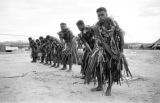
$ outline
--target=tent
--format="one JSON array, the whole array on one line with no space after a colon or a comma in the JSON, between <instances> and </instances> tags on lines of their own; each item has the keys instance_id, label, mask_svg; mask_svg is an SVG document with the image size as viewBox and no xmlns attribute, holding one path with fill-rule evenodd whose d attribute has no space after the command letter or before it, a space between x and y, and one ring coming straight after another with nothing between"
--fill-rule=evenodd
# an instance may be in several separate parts
<instances>
[{"instance_id":1,"label":"tent","mask_svg":"<svg viewBox=\"0 0 160 103\"><path fill-rule=\"evenodd\" d=\"M160 49L160 39L157 40L157 41L153 43L151 47L154 49Z\"/></svg>"},{"instance_id":2,"label":"tent","mask_svg":"<svg viewBox=\"0 0 160 103\"><path fill-rule=\"evenodd\" d=\"M0 45L0 52L8 52L17 51L18 49L18 47L13 47L4 45Z\"/></svg>"},{"instance_id":3,"label":"tent","mask_svg":"<svg viewBox=\"0 0 160 103\"><path fill-rule=\"evenodd\" d=\"M5 45L0 45L0 52L5 52L6 50Z\"/></svg>"}]
</instances>

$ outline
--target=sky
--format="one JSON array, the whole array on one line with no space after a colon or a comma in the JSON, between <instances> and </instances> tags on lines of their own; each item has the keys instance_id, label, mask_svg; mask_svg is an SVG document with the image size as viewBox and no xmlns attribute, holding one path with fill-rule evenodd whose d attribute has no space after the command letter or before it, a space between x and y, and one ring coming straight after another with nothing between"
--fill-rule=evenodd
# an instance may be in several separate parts
<instances>
[{"instance_id":1,"label":"sky","mask_svg":"<svg viewBox=\"0 0 160 103\"><path fill-rule=\"evenodd\" d=\"M19 40L26 41L28 37L32 37L35 39L41 36L51 35L57 37L57 32L61 30L59 24L62 22L66 22L68 26L76 36L79 32L76 26L76 22L81 19L84 20L85 24L89 25L93 25L98 21L96 11L97 7L106 7L109 16L113 17L117 21L120 26L125 32L125 42L136 42L151 43L156 41L160 36L160 0L0 0L0 41L15 41Z\"/></svg>"}]
</instances>

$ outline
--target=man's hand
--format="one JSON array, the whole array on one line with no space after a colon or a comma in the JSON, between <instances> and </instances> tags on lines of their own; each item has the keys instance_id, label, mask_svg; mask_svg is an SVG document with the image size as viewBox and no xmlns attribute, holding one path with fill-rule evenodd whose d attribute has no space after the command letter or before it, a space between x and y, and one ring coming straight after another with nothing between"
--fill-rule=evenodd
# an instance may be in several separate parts
<instances>
[{"instance_id":1,"label":"man's hand","mask_svg":"<svg viewBox=\"0 0 160 103\"><path fill-rule=\"evenodd\" d=\"M118 60L118 56L114 55L112 55L112 57L114 60Z\"/></svg>"},{"instance_id":2,"label":"man's hand","mask_svg":"<svg viewBox=\"0 0 160 103\"><path fill-rule=\"evenodd\" d=\"M119 54L120 58L122 58L124 54L122 53L124 52L120 52L120 56Z\"/></svg>"}]
</instances>

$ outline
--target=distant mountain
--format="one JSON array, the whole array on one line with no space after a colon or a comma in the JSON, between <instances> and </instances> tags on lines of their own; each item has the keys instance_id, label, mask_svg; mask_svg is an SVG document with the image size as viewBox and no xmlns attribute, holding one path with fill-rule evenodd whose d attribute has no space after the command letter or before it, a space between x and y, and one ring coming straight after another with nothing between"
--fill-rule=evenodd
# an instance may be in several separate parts
<instances>
[{"instance_id":1,"label":"distant mountain","mask_svg":"<svg viewBox=\"0 0 160 103\"><path fill-rule=\"evenodd\" d=\"M29 45L29 43L28 42L20 41L14 41L16 42L10 41L6 41L4 42L0 42L0 45L10 46L13 47L20 47L18 48L28 47Z\"/></svg>"}]
</instances>

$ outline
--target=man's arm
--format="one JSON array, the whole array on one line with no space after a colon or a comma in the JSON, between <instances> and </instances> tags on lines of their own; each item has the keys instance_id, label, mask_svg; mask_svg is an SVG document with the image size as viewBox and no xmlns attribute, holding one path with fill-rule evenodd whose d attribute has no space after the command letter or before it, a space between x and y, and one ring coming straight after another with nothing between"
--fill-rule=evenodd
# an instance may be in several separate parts
<instances>
[{"instance_id":1,"label":"man's arm","mask_svg":"<svg viewBox=\"0 0 160 103\"><path fill-rule=\"evenodd\" d=\"M62 34L63 36L62 32L59 32L57 33L62 44L64 42L63 39Z\"/></svg>"},{"instance_id":2,"label":"man's arm","mask_svg":"<svg viewBox=\"0 0 160 103\"><path fill-rule=\"evenodd\" d=\"M124 46L124 31L120 30L119 36L120 38L120 52L123 52Z\"/></svg>"},{"instance_id":3,"label":"man's arm","mask_svg":"<svg viewBox=\"0 0 160 103\"><path fill-rule=\"evenodd\" d=\"M113 19L108 17L107 19L109 20L107 20L109 23L109 30L107 31L112 32L116 29L115 28L116 24L114 20Z\"/></svg>"},{"instance_id":4,"label":"man's arm","mask_svg":"<svg viewBox=\"0 0 160 103\"><path fill-rule=\"evenodd\" d=\"M69 42L71 42L74 36L72 32L73 31L68 30L67 36L69 37L67 37Z\"/></svg>"},{"instance_id":5,"label":"man's arm","mask_svg":"<svg viewBox=\"0 0 160 103\"><path fill-rule=\"evenodd\" d=\"M118 34L120 38L120 46L119 44L120 48L120 52L123 52L124 44L124 33L120 28L117 22L114 20L110 18L110 29L111 27L110 31L114 31L116 28L119 29L119 33Z\"/></svg>"}]
</instances>

